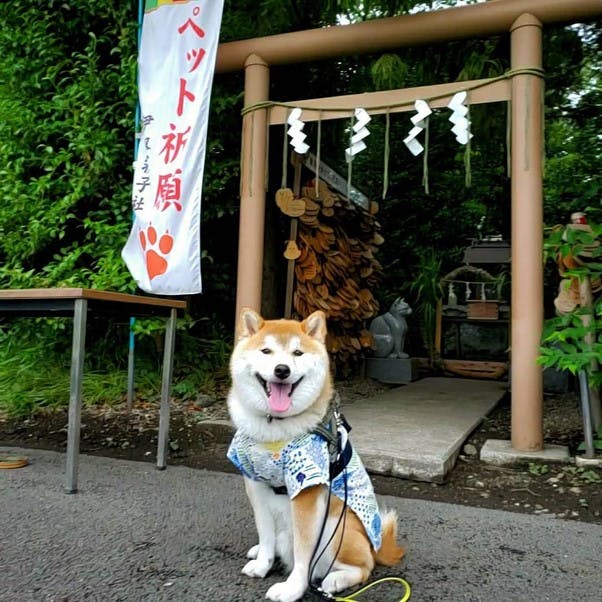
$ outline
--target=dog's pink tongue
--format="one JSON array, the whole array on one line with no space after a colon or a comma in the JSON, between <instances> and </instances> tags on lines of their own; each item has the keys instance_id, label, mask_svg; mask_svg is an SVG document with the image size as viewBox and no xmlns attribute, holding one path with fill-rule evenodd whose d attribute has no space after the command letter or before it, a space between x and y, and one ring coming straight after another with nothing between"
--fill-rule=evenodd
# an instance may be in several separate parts
<instances>
[{"instance_id":1,"label":"dog's pink tongue","mask_svg":"<svg viewBox=\"0 0 602 602\"><path fill-rule=\"evenodd\" d=\"M269 389L268 404L271 411L282 413L289 409L292 402L290 396L292 389L292 384L286 384L271 382L269 385Z\"/></svg>"}]
</instances>

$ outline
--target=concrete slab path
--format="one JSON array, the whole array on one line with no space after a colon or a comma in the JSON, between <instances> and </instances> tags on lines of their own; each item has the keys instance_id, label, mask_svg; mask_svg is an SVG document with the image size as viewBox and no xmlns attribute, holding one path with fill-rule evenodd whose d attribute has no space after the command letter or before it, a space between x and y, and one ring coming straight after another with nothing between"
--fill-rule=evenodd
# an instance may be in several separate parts
<instances>
[{"instance_id":1,"label":"concrete slab path","mask_svg":"<svg viewBox=\"0 0 602 602\"><path fill-rule=\"evenodd\" d=\"M352 426L352 441L369 471L389 475L425 481L441 482L454 464L463 444L470 434L496 405L506 393L506 383L495 381L448 378L425 378L361 401L343 407L343 413Z\"/></svg>"},{"instance_id":2,"label":"concrete slab path","mask_svg":"<svg viewBox=\"0 0 602 602\"><path fill-rule=\"evenodd\" d=\"M240 573L247 549L257 541L251 513L240 476L179 467L158 471L150 464L81 455L81 493L74 495L63 494L64 454L39 450L13 450L29 456L32 464L22 469L0 470L0 602L119 602L255 602L263 599L268 586L284 578L277 569L264 580L250 579ZM600 600L600 549L602 526L538 516L379 496L380 505L398 511L400 535L408 550L406 559L398 569L377 569L373 577L402 576L412 584L412 602L470 601L475 602L567 600L571 602ZM403 593L398 589L386 587L365 593L364 601L395 602Z\"/></svg>"}]
</instances>

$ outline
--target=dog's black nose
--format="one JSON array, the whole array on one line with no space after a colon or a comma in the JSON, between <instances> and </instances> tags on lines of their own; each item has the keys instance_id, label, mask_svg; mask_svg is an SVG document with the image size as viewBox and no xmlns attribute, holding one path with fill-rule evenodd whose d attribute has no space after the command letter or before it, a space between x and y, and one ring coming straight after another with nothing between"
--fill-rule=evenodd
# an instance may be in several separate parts
<instances>
[{"instance_id":1,"label":"dog's black nose","mask_svg":"<svg viewBox=\"0 0 602 602\"><path fill-rule=\"evenodd\" d=\"M284 364L279 364L275 366L274 371L275 376L280 379L285 379L289 376L291 371L290 370L289 366Z\"/></svg>"}]
</instances>

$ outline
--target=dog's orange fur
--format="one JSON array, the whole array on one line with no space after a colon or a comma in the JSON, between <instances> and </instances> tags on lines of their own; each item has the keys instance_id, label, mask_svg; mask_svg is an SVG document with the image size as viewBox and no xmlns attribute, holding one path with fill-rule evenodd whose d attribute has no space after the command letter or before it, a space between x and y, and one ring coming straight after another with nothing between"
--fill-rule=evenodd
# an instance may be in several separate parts
<instances>
[{"instance_id":1,"label":"dog's orange fur","mask_svg":"<svg viewBox=\"0 0 602 602\"><path fill-rule=\"evenodd\" d=\"M384 514L383 520L382 545L378 551L374 551L363 525L357 515L349 508L345 508L344 531L340 526L335 537L335 550L340 546L337 556L337 561L360 568L363 574L362 581L366 580L373 570L375 563L387 566L393 566L400 562L405 554L405 549L397 544L397 522L394 514ZM291 501L295 525L299 530L296 539L301 539L304 547L313 547L317 538L317 533L310 532L317 522L321 525L321 519L316 522L316 510L319 506L318 499L323 493L324 486L315 486L302 491L296 498ZM343 501L331 494L329 509L329 517L336 520L340 517L343 507Z\"/></svg>"},{"instance_id":2,"label":"dog's orange fur","mask_svg":"<svg viewBox=\"0 0 602 602\"><path fill-rule=\"evenodd\" d=\"M314 353L319 351L319 344L316 337L323 338L327 335L325 331L315 332L308 334L308 326L307 321L300 322L295 320L282 319L270 320L265 320L261 317L256 325L257 330L255 334L250 335L247 325L242 318L238 328L238 338L248 337L248 341L245 347L253 347L256 340L264 337L268 335L274 336L281 344L285 344L292 336L298 336L306 348Z\"/></svg>"}]
</instances>

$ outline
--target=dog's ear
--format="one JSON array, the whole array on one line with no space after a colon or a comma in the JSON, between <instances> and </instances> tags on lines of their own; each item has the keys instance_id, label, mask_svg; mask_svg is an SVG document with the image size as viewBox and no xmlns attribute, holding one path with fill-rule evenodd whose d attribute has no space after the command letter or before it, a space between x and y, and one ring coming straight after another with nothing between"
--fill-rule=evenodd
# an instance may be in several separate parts
<instances>
[{"instance_id":1,"label":"dog's ear","mask_svg":"<svg viewBox=\"0 0 602 602\"><path fill-rule=\"evenodd\" d=\"M264 323L263 318L256 312L250 308L246 307L243 307L240 314L238 328L238 338L240 339L252 336L260 330Z\"/></svg>"},{"instance_id":2,"label":"dog's ear","mask_svg":"<svg viewBox=\"0 0 602 602\"><path fill-rule=\"evenodd\" d=\"M303 321L301 325L304 332L309 336L323 343L325 342L327 332L326 319L325 313L321 311L315 311Z\"/></svg>"}]
</instances>

